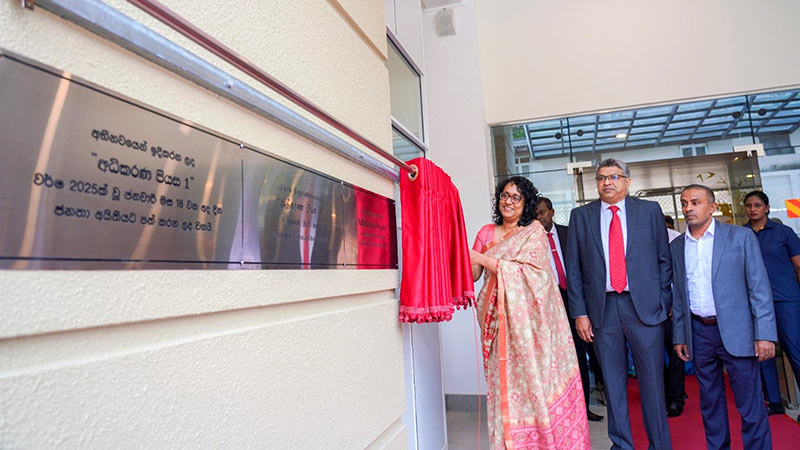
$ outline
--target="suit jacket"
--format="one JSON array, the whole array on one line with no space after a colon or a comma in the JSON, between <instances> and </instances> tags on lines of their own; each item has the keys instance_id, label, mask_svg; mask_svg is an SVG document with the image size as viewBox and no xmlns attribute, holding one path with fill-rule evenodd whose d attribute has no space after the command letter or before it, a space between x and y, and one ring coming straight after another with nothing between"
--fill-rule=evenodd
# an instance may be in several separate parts
<instances>
[{"instance_id":1,"label":"suit jacket","mask_svg":"<svg viewBox=\"0 0 800 450\"><path fill-rule=\"evenodd\" d=\"M777 341L777 334L773 303L767 273L755 234L746 228L716 221L712 260L712 288L718 324L723 344L727 352L736 357L754 356L754 340ZM693 356L692 345L691 320L685 262L685 233L671 242L674 279L673 328L675 344L688 344L689 354Z\"/></svg>"},{"instance_id":2,"label":"suit jacket","mask_svg":"<svg viewBox=\"0 0 800 450\"><path fill-rule=\"evenodd\" d=\"M655 325L665 320L672 301L671 289L672 269L666 230L662 211L657 203L626 196L625 203L627 226L626 263L628 284L634 308L640 320L647 325ZM603 324L606 294L606 268L601 235L601 201L597 200L582 207L571 210L570 229L566 257L568 291L571 317L588 315L594 327L600 328Z\"/></svg>"}]
</instances>

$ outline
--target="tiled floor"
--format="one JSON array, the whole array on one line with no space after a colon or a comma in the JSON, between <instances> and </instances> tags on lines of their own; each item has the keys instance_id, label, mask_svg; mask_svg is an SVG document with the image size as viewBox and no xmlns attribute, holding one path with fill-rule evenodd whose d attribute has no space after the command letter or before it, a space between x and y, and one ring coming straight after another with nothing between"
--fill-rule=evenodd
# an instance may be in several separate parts
<instances>
[{"instance_id":1,"label":"tiled floor","mask_svg":"<svg viewBox=\"0 0 800 450\"><path fill-rule=\"evenodd\" d=\"M480 449L489 450L487 424L485 414L481 414L480 423L476 412L447 411L448 450L478 450L477 432L480 425ZM592 449L608 449L612 446L607 434L607 422L604 418L601 422L589 422L590 436ZM597 404L592 404L591 409L595 413L606 416L605 407ZM787 413L792 419L797 419L800 409L787 409Z\"/></svg>"},{"instance_id":2,"label":"tiled floor","mask_svg":"<svg viewBox=\"0 0 800 450\"><path fill-rule=\"evenodd\" d=\"M479 449L477 438L478 428L480 424L480 449L489 450L486 416L482 414L479 425L478 421L477 412L469 412L447 411L448 450L475 450ZM611 442L607 436L607 424L605 419L600 422L589 422L590 436L593 449L607 449L611 447ZM592 411L605 416L605 407L597 405L592 405Z\"/></svg>"}]
</instances>

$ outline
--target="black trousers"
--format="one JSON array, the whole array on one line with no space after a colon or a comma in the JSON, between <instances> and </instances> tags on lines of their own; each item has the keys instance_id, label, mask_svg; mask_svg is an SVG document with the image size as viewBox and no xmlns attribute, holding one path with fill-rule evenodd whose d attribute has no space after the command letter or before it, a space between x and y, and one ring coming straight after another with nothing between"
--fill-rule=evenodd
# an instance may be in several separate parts
<instances>
[{"instance_id":1,"label":"black trousers","mask_svg":"<svg viewBox=\"0 0 800 450\"><path fill-rule=\"evenodd\" d=\"M590 386L589 371L589 366L587 357L591 349L591 343L584 342L578 335L576 329L575 319L569 317L569 310L567 292L564 290L559 289L565 304L565 306L569 320L570 327L576 351L582 384L584 392L585 403L588 411L589 405ZM597 381L597 376L598 370L595 375Z\"/></svg>"},{"instance_id":2,"label":"black trousers","mask_svg":"<svg viewBox=\"0 0 800 450\"><path fill-rule=\"evenodd\" d=\"M671 319L664 322L665 326L665 331L664 336L665 347L668 357L668 363L665 367L664 373L665 387L665 400L667 405L674 403L682 409L685 402L685 369L684 362L680 360L675 352L673 342L673 323Z\"/></svg>"}]
</instances>

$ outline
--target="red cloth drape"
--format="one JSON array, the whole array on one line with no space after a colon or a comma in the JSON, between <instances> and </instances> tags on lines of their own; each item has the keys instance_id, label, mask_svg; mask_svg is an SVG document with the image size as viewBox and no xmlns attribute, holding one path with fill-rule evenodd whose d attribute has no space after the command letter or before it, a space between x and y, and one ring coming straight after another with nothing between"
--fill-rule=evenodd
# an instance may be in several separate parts
<instances>
[{"instance_id":1,"label":"red cloth drape","mask_svg":"<svg viewBox=\"0 0 800 450\"><path fill-rule=\"evenodd\" d=\"M451 320L454 308L471 306L474 294L467 236L459 194L448 175L440 168L427 159L418 158L407 162L417 166L419 171L416 180L411 181L404 173L400 181L402 226L402 273L399 318L401 322L438 322Z\"/></svg>"}]
</instances>

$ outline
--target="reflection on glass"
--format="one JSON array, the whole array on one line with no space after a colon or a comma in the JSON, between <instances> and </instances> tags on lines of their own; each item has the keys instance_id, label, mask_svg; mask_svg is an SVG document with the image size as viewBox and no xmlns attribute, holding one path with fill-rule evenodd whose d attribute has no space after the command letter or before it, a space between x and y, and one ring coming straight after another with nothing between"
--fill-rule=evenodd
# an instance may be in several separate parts
<instances>
[{"instance_id":1,"label":"reflection on glass","mask_svg":"<svg viewBox=\"0 0 800 450\"><path fill-rule=\"evenodd\" d=\"M407 161L424 155L423 150L418 147L393 128L392 130L393 142L393 154L403 161Z\"/></svg>"},{"instance_id":2,"label":"reflection on glass","mask_svg":"<svg viewBox=\"0 0 800 450\"><path fill-rule=\"evenodd\" d=\"M391 112L392 116L419 139L423 140L421 85L419 76L392 43L388 40L388 58L386 64L388 70L390 87Z\"/></svg>"}]
</instances>

